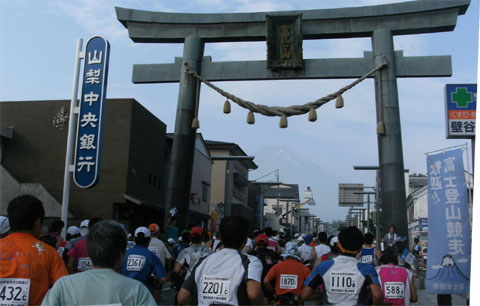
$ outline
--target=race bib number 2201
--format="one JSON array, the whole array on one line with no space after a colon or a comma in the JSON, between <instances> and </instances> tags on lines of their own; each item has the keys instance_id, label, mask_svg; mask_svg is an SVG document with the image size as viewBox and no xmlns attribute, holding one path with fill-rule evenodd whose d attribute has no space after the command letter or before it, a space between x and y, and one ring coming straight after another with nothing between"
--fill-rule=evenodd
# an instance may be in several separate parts
<instances>
[{"instance_id":1,"label":"race bib number 2201","mask_svg":"<svg viewBox=\"0 0 480 306\"><path fill-rule=\"evenodd\" d=\"M10 278L4 278L0 280L0 305L20 305L28 305L29 293L30 283L30 279Z\"/></svg>"},{"instance_id":2,"label":"race bib number 2201","mask_svg":"<svg viewBox=\"0 0 480 306\"><path fill-rule=\"evenodd\" d=\"M229 298L230 288L230 283L231 281L229 277L215 276L204 276L201 285L202 287L200 288L203 299L209 301L218 301L227 302Z\"/></svg>"}]
</instances>

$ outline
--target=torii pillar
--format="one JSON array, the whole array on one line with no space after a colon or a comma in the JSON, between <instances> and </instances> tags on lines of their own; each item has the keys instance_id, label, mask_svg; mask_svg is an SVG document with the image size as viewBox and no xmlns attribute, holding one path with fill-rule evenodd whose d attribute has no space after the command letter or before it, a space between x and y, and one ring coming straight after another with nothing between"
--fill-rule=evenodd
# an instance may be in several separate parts
<instances>
[{"instance_id":1,"label":"torii pillar","mask_svg":"<svg viewBox=\"0 0 480 306\"><path fill-rule=\"evenodd\" d=\"M295 11L223 14L194 14L157 12L134 10L116 7L117 18L128 30L130 38L135 42L164 43L185 43L184 57L175 59L174 64L155 64L133 65L133 83L157 83L180 82L180 88L170 173L169 185L165 214L174 205L179 208L179 213L185 224L189 209L189 199L195 137L195 131L191 126L195 104L196 80L185 73L185 63L208 81L359 78L382 63L388 64L375 77L377 120L383 128L378 135L382 213L382 220L385 227L393 223L401 236L408 236L403 156L397 84L396 77L440 77L451 76L451 56L439 56L404 57L402 51L394 51L392 36L450 31L454 30L458 16L465 14L471 0L455 0L435 1L419 0L392 4L349 8ZM373 52L366 51L363 58L302 59L301 41L306 39L349 38L368 37L372 38ZM269 61L250 61L212 62L211 57L202 57L205 42L237 42L242 41L267 41ZM284 45L276 49L275 34L278 26L296 33L294 41L287 44L296 61L284 63L272 68L277 63L277 59L272 60L271 55L283 51Z\"/></svg>"}]
</instances>

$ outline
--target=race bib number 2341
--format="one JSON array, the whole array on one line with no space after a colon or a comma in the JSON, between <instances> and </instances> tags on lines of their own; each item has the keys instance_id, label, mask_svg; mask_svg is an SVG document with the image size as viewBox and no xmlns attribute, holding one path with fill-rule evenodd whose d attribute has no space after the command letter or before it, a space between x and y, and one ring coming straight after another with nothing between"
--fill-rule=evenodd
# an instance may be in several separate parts
<instances>
[{"instance_id":1,"label":"race bib number 2341","mask_svg":"<svg viewBox=\"0 0 480 306\"><path fill-rule=\"evenodd\" d=\"M24 306L28 305L30 284L30 279L10 278L4 278L0 280L0 305L7 305Z\"/></svg>"}]
</instances>

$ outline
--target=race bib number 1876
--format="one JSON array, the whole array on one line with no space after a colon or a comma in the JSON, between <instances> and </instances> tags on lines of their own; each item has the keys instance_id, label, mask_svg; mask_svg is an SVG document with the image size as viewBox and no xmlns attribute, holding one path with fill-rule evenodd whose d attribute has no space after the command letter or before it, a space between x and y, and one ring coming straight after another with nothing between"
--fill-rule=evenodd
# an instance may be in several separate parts
<instances>
[{"instance_id":1,"label":"race bib number 1876","mask_svg":"<svg viewBox=\"0 0 480 306\"><path fill-rule=\"evenodd\" d=\"M10 278L4 278L0 280L0 305L20 305L24 306L28 305L30 283L30 279Z\"/></svg>"}]
</instances>

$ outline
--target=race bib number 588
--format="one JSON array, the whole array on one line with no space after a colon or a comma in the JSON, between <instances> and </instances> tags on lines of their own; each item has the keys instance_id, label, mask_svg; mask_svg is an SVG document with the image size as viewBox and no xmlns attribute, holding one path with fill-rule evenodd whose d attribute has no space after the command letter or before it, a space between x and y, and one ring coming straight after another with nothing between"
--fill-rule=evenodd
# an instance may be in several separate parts
<instances>
[{"instance_id":1,"label":"race bib number 588","mask_svg":"<svg viewBox=\"0 0 480 306\"><path fill-rule=\"evenodd\" d=\"M30 283L30 279L10 278L4 278L0 280L0 305L28 305L29 293Z\"/></svg>"},{"instance_id":2,"label":"race bib number 588","mask_svg":"<svg viewBox=\"0 0 480 306\"><path fill-rule=\"evenodd\" d=\"M402 282L385 282L385 298L390 299L403 299L404 297L404 283Z\"/></svg>"}]
</instances>

